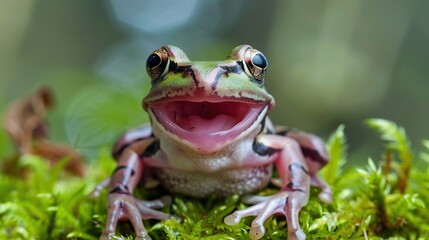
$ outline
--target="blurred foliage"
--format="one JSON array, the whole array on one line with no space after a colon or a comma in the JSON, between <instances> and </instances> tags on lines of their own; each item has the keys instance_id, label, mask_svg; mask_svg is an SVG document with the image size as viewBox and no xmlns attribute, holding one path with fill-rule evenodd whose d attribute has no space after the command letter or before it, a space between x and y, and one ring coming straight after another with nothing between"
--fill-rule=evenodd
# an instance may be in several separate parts
<instances>
[{"instance_id":1,"label":"blurred foliage","mask_svg":"<svg viewBox=\"0 0 429 240\"><path fill-rule=\"evenodd\" d=\"M376 239L427 239L429 232L429 224L427 220L429 200L429 141L424 141L424 149L411 163L410 175L405 179L409 184L403 193L397 186L402 176L403 160L399 156L405 153L413 153L407 140L401 143L407 148L397 148L392 154L398 157L394 162L399 167L386 171L386 158L382 159L378 167L371 159L364 168L344 168L343 164L346 159L346 142L343 130L345 126L340 126L332 135L328 144L328 149L332 157L331 161L321 174L327 178L334 190L334 202L330 205L321 202L316 196L320 189L312 188L310 201L300 214L300 222L309 239L353 239L357 238ZM108 176L115 166L107 150L100 149L98 159L89 165L87 177L75 178L64 175L62 169L65 162L53 168L47 166L43 160L34 156L22 156L17 167L30 167L32 172L25 179L0 175L0 239L83 239L88 240L97 239L101 232L104 224L106 211L106 191L97 199L90 199L88 195L98 182ZM173 196L173 203L169 208L165 209L182 220L168 220L159 222L150 220L145 222L153 239L247 239L251 218L246 218L233 227L223 223L223 218L235 209L242 209L246 206L237 195L218 200L215 195L205 200L198 200L182 196ZM378 131L381 138L387 140L385 146L388 151L392 145L397 146L399 139L387 137L392 133L400 132L407 139L404 129L389 121L374 119L369 121L372 127ZM268 219L265 223L266 233L263 239L285 239L287 233L286 220L281 216ZM119 225L118 232L127 236L117 235L117 239L132 239L133 232L131 226L127 221ZM149 196L155 197L165 194L160 188L154 191L139 191L135 194L142 197ZM274 186L270 186L259 194L264 195L278 191ZM416 167L415 161L426 161L425 167Z\"/></svg>"},{"instance_id":2,"label":"blurred foliage","mask_svg":"<svg viewBox=\"0 0 429 240\"><path fill-rule=\"evenodd\" d=\"M148 91L148 86L142 84L129 89L113 84L108 84L104 86L98 86L87 88L79 93L76 97L68 111L65 118L65 125L67 136L74 146L82 152L90 161L96 158L98 151L101 147L111 147L121 134L127 130L138 126L148 122L148 118L142 109L141 104L141 95Z\"/></svg>"}]
</instances>

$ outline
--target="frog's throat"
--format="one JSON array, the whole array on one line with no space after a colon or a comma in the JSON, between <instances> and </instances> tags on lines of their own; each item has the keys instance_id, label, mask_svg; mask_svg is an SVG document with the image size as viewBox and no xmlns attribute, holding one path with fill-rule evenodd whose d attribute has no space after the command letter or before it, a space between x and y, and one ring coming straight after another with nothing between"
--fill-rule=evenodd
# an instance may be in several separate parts
<instances>
[{"instance_id":1,"label":"frog's throat","mask_svg":"<svg viewBox=\"0 0 429 240\"><path fill-rule=\"evenodd\" d=\"M158 103L151 106L149 112L153 123L171 138L183 143L196 151L205 154L214 153L229 144L246 135L258 126L267 113L269 105L261 103L248 103L231 101L221 102L210 102L204 101L200 102L178 101L169 101L171 102Z\"/></svg>"}]
</instances>

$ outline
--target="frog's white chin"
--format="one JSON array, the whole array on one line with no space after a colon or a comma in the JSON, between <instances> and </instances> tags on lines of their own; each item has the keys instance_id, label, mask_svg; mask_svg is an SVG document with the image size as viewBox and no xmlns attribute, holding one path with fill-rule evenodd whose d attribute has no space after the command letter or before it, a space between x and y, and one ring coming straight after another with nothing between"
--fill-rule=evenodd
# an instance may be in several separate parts
<instances>
[{"instance_id":1,"label":"frog's white chin","mask_svg":"<svg viewBox=\"0 0 429 240\"><path fill-rule=\"evenodd\" d=\"M152 120L155 125L172 139L184 144L196 151L202 154L210 154L218 151L229 144L247 135L255 129L266 115L269 107L267 104L235 102L224 102L220 103L204 102L192 102L179 101L157 104L149 108L149 113Z\"/></svg>"}]
</instances>

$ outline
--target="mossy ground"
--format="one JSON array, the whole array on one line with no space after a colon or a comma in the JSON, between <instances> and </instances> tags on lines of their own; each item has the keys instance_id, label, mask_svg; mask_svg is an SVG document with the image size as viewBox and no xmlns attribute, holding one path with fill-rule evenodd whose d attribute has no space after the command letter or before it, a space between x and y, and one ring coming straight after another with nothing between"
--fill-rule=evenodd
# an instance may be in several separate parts
<instances>
[{"instance_id":1,"label":"mossy ground","mask_svg":"<svg viewBox=\"0 0 429 240\"><path fill-rule=\"evenodd\" d=\"M342 125L332 135L328 143L331 161L320 173L332 187L334 192L334 202L329 206L318 199L318 189L313 188L309 204L300 212L300 222L309 239L429 239L429 210L424 207L429 205L429 141L423 141L424 149L421 153L413 152L404 130L391 122L383 120L370 120L367 124L379 132L382 139L386 141L385 149L386 155L375 164L371 159L365 166L345 168L346 158L346 142ZM0 239L98 239L105 221L106 207L106 191L97 199L87 197L96 185L111 173L116 165L106 150L100 149L99 159L88 167L88 174L83 178L67 176L63 170L63 163L54 168L48 167L43 160L35 156L23 156L18 160L19 168L29 168L29 174L24 178L0 175ZM174 196L172 205L164 210L180 218L180 222L173 220L161 221L146 221L145 224L153 239L247 239L251 217L234 226L223 224L223 217L237 209L246 208L237 195L222 199L210 198L203 201L181 196ZM286 239L287 229L284 217L271 217L265 224L267 230L263 239ZM129 222L120 223L118 239L132 239L133 232ZM162 189L151 191L139 190L136 194L141 197L152 198L165 194ZM270 194L279 190L270 185L262 194Z\"/></svg>"}]
</instances>

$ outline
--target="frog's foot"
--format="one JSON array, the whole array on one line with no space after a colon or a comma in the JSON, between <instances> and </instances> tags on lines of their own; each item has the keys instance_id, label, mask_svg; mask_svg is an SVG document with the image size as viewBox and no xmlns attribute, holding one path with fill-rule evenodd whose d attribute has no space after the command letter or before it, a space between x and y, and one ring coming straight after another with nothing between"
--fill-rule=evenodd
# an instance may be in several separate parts
<instances>
[{"instance_id":1,"label":"frog's foot","mask_svg":"<svg viewBox=\"0 0 429 240\"><path fill-rule=\"evenodd\" d=\"M328 204L332 204L332 190L328 184L321 178L316 175L311 177L311 184L312 186L320 188L321 191L318 196L320 200ZM279 178L274 178L270 180L272 184L280 188L282 187L282 180ZM262 197L260 196L251 196L253 201L254 198L255 200L259 197Z\"/></svg>"},{"instance_id":2,"label":"frog's foot","mask_svg":"<svg viewBox=\"0 0 429 240\"><path fill-rule=\"evenodd\" d=\"M303 240L306 236L299 225L298 216L300 209L307 203L308 197L306 193L299 191L283 191L269 197L265 197L246 199L258 203L244 210L238 210L224 218L224 222L229 225L234 225L240 222L243 217L256 216L256 217L252 223L249 234L251 239L261 239L265 233L265 229L263 223L271 216L279 214L285 215L287 219L288 231L288 239L296 239Z\"/></svg>"},{"instance_id":3,"label":"frog's foot","mask_svg":"<svg viewBox=\"0 0 429 240\"><path fill-rule=\"evenodd\" d=\"M112 236L114 236L116 227L118 220L129 219L133 226L136 233L136 239L143 240L147 240L151 239L143 224L142 219L155 219L162 220L171 219L172 215L155 210L163 207L172 202L170 197L164 197L158 200L148 201L144 201L136 199L131 195L118 193L111 193L108 197L108 212L106 220L106 225L102 235L100 236L100 240L108 240Z\"/></svg>"}]
</instances>

